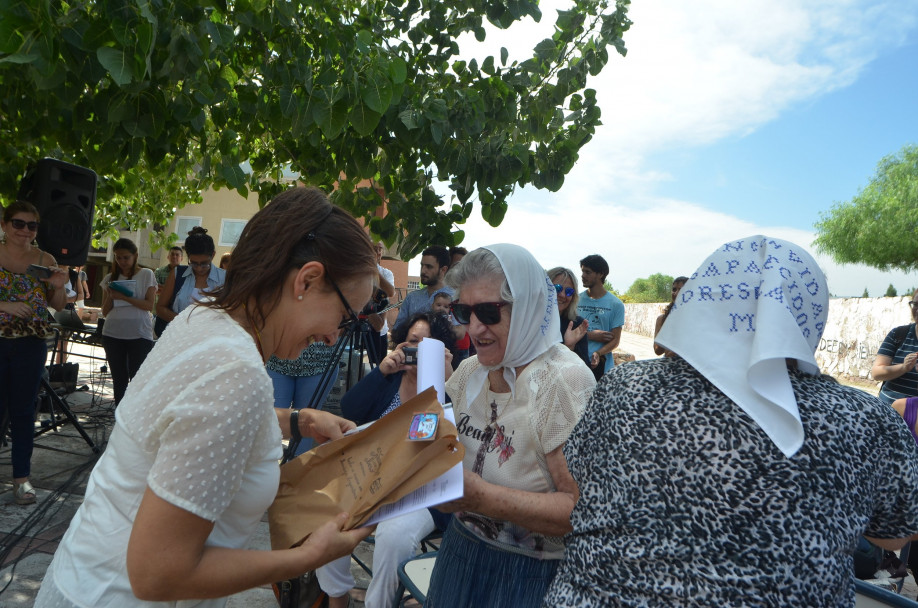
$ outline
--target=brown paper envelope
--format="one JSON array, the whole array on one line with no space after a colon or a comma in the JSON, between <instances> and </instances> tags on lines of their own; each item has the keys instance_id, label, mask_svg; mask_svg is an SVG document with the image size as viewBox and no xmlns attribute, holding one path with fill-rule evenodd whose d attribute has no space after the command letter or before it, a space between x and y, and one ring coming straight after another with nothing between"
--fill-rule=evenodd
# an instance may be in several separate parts
<instances>
[{"instance_id":1,"label":"brown paper envelope","mask_svg":"<svg viewBox=\"0 0 918 608\"><path fill-rule=\"evenodd\" d=\"M444 473L462 460L464 449L457 439L455 425L445 419L434 389L428 389L360 432L317 447L282 466L280 484L277 496L269 511L272 548L287 548L300 543L317 528L344 510L350 514L346 529L358 528L382 505L396 501ZM428 442L409 441L407 437L412 417L419 412L434 412L440 416L436 439Z\"/></svg>"},{"instance_id":2,"label":"brown paper envelope","mask_svg":"<svg viewBox=\"0 0 918 608\"><path fill-rule=\"evenodd\" d=\"M368 520L380 507L396 502L408 494L446 472L461 461L465 450L454 435L439 439L429 445L411 461L409 466L403 467L401 471L393 475L393 479L397 479L395 487L384 496L373 499L369 497L355 503L350 519L356 522L353 527L357 527ZM457 459L444 458L443 454L460 455Z\"/></svg>"}]
</instances>

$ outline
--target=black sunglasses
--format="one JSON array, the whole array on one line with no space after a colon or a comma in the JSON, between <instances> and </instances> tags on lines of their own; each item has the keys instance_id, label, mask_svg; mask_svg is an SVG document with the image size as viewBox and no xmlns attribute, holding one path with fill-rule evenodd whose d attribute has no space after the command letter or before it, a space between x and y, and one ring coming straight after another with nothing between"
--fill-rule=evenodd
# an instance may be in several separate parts
<instances>
[{"instance_id":1,"label":"black sunglasses","mask_svg":"<svg viewBox=\"0 0 918 608\"><path fill-rule=\"evenodd\" d=\"M10 220L11 225L16 229L22 230L23 229L28 228L29 231L36 232L39 226L39 222L35 221L26 221L19 219L14 218Z\"/></svg>"},{"instance_id":2,"label":"black sunglasses","mask_svg":"<svg viewBox=\"0 0 918 608\"><path fill-rule=\"evenodd\" d=\"M450 309L453 316L458 323L464 325L468 325L471 320L471 314L474 313L479 322L485 325L493 325L499 323L501 319L501 308L511 304L507 302L485 302L472 305L462 304L457 301L451 303Z\"/></svg>"},{"instance_id":3,"label":"black sunglasses","mask_svg":"<svg viewBox=\"0 0 918 608\"><path fill-rule=\"evenodd\" d=\"M334 281L328 276L328 280L335 290L339 298L347 311L349 318L344 320L339 324L338 329L344 329L349 327L349 326L358 322L358 317Z\"/></svg>"},{"instance_id":4,"label":"black sunglasses","mask_svg":"<svg viewBox=\"0 0 918 608\"><path fill-rule=\"evenodd\" d=\"M572 287L566 287L566 288L559 284L554 284L555 289L558 294L564 293L565 296L569 298L573 296L576 290Z\"/></svg>"},{"instance_id":5,"label":"black sunglasses","mask_svg":"<svg viewBox=\"0 0 918 608\"><path fill-rule=\"evenodd\" d=\"M915 301L911 301L907 304L912 308L918 307L918 302Z\"/></svg>"}]
</instances>

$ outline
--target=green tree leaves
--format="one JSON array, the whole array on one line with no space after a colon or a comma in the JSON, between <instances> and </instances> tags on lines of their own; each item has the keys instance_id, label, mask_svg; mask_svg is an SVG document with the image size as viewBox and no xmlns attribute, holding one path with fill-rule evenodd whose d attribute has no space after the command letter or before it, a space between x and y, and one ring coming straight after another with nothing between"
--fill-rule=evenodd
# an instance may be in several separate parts
<instances>
[{"instance_id":1,"label":"green tree leaves","mask_svg":"<svg viewBox=\"0 0 918 608\"><path fill-rule=\"evenodd\" d=\"M918 146L906 146L899 153L885 157L878 165L876 173L868 185L849 201L837 204L816 223L817 237L815 244L819 250L829 253L837 263L862 263L882 270L899 269L905 271L918 269L918 207Z\"/></svg>"},{"instance_id":2,"label":"green tree leaves","mask_svg":"<svg viewBox=\"0 0 918 608\"><path fill-rule=\"evenodd\" d=\"M670 302L673 277L659 273L656 273L645 279L636 279L625 294L630 302L644 303L661 302Z\"/></svg>"},{"instance_id":3,"label":"green tree leaves","mask_svg":"<svg viewBox=\"0 0 918 608\"><path fill-rule=\"evenodd\" d=\"M0 155L0 198L10 199L27 164L47 155L93 168L101 177L95 225L99 235L124 225L134 228L161 222L209 186L258 191L262 203L284 187L277 179L294 171L303 181L331 190L338 181L337 203L369 221L371 229L407 259L429 243L455 244L462 238L461 226L477 206L488 223L499 226L514 188L528 184L556 190L600 123L600 111L587 81L607 64L609 47L623 54L629 0L573 0L556 18L553 37L540 42L526 61L510 62L507 49L481 62L461 58L457 38L468 32L485 39L484 20L505 29L526 18L542 19L536 0L477 0L341 2L326 0L244 0L232 3L199 0L66 3L24 3L0 0ZM450 204L431 190L434 178L448 182L455 200ZM385 195L390 216L374 217ZM355 191L358 183L375 186Z\"/></svg>"}]
</instances>

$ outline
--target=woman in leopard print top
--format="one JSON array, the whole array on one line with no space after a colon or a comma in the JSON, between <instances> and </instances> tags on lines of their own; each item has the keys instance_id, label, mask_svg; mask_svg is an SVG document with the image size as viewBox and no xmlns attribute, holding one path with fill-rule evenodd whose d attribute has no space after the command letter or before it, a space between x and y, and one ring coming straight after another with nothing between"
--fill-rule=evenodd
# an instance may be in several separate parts
<instances>
[{"instance_id":1,"label":"woman in leopard print top","mask_svg":"<svg viewBox=\"0 0 918 608\"><path fill-rule=\"evenodd\" d=\"M602 380L563 451L580 491L562 563L542 606L723 606L826 607L855 606L852 553L861 534L887 549L896 549L918 530L918 448L896 413L869 394L820 375L812 357L828 311L828 292L824 277L810 256L792 243L756 237L725 245L720 259L712 255L684 287L657 341L681 357L636 362L617 367Z\"/></svg>"}]
</instances>

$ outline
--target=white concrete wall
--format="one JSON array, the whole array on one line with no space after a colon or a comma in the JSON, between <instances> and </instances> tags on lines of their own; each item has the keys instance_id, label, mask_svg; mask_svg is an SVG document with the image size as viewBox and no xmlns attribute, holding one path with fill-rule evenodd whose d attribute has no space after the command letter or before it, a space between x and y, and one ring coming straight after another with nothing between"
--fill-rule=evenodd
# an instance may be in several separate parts
<instances>
[{"instance_id":1,"label":"white concrete wall","mask_svg":"<svg viewBox=\"0 0 918 608\"><path fill-rule=\"evenodd\" d=\"M909 323L911 319L908 304L910 296L873 298L839 298L830 300L828 322L816 354L817 361L824 373L838 377L849 377L871 380L869 374L878 348L889 331L897 326ZM624 331L652 337L656 318L664 310L665 304L625 304L626 311Z\"/></svg>"}]
</instances>

